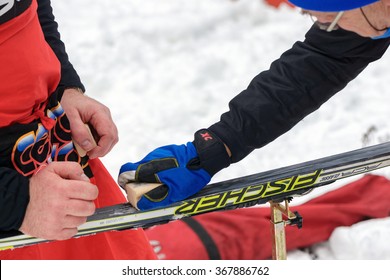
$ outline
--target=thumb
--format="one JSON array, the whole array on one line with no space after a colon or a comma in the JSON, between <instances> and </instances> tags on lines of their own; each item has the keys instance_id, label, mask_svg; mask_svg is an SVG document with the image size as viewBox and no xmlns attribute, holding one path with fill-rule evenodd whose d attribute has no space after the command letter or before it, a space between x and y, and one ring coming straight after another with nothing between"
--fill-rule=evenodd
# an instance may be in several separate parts
<instances>
[{"instance_id":1,"label":"thumb","mask_svg":"<svg viewBox=\"0 0 390 280\"><path fill-rule=\"evenodd\" d=\"M72 136L75 147L78 152L82 157L86 155L86 153L96 147L97 145L92 134L90 129L88 125L80 121L79 121L72 123Z\"/></svg>"},{"instance_id":2,"label":"thumb","mask_svg":"<svg viewBox=\"0 0 390 280\"><path fill-rule=\"evenodd\" d=\"M88 182L90 181L88 177L85 174L81 166L76 162L53 162L47 166L52 169L53 172L59 176L64 179L76 180L80 180Z\"/></svg>"}]
</instances>

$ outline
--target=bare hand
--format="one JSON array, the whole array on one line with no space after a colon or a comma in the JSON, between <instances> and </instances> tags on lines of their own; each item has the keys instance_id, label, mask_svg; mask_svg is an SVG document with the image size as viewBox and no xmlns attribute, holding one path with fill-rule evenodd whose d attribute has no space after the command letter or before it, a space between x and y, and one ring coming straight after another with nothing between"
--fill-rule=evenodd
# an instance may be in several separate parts
<instances>
[{"instance_id":1,"label":"bare hand","mask_svg":"<svg viewBox=\"0 0 390 280\"><path fill-rule=\"evenodd\" d=\"M66 89L60 102L69 120L72 136L75 142L84 150L85 150L90 158L102 157L108 153L118 141L118 131L112 119L110 111L106 106L74 89ZM94 140L85 126L85 124L89 124L95 137L95 141ZM96 141L97 145L94 143Z\"/></svg>"},{"instance_id":2,"label":"bare hand","mask_svg":"<svg viewBox=\"0 0 390 280\"><path fill-rule=\"evenodd\" d=\"M87 217L93 214L95 210L95 206L93 200L97 199L98 191L96 186L90 183L79 164L74 162L53 162L30 178L30 199L20 231L28 235L49 240L60 240L69 239L77 233L77 227L86 222Z\"/></svg>"}]
</instances>

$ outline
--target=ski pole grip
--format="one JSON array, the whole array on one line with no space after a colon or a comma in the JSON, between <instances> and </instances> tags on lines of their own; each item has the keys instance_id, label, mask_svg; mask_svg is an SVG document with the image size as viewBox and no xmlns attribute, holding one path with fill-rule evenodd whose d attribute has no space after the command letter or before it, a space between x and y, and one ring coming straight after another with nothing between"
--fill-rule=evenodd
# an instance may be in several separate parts
<instances>
[{"instance_id":1,"label":"ski pole grip","mask_svg":"<svg viewBox=\"0 0 390 280\"><path fill-rule=\"evenodd\" d=\"M159 187L164 184L158 183L149 183L137 182L133 182L125 185L125 190L127 194L128 201L129 201L131 205L137 209L139 209L137 206L138 201L140 200L142 196L150 191Z\"/></svg>"}]
</instances>

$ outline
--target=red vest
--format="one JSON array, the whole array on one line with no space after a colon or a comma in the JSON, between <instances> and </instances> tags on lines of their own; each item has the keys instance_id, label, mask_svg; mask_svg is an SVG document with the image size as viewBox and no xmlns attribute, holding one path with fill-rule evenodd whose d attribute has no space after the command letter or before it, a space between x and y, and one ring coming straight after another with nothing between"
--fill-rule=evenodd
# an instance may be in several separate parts
<instances>
[{"instance_id":1,"label":"red vest","mask_svg":"<svg viewBox=\"0 0 390 280\"><path fill-rule=\"evenodd\" d=\"M0 26L0 127L4 127L14 123L28 123L35 119L37 119L45 107L49 95L54 92L60 80L60 63L52 50L45 40L37 15L37 2L34 0L31 5L25 12Z\"/></svg>"}]
</instances>

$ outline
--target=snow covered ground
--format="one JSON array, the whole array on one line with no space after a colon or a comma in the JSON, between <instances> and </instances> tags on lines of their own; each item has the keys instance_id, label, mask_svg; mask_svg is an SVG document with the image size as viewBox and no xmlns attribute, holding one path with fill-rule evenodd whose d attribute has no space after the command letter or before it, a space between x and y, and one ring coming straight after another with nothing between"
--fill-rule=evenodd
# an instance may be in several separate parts
<instances>
[{"instance_id":1,"label":"snow covered ground","mask_svg":"<svg viewBox=\"0 0 390 280\"><path fill-rule=\"evenodd\" d=\"M163 0L126 0L116 1L70 0L64 1L52 0L54 11L71 60L81 76L87 88L87 93L109 107L120 131L120 141L111 153L102 160L115 179L121 164L130 161L137 161L156 147L168 144L180 144L192 140L194 131L213 124L227 108L228 101L245 88L254 76L265 69L297 40L302 40L306 31L312 23L309 18L301 15L298 10L285 6L278 10L265 5L261 0ZM390 78L389 64L390 53L371 66L344 90L290 131L262 149L254 152L242 161L221 172L214 177L213 182L284 166L362 147L362 136L374 125L376 130L371 139L371 144L383 141L390 137L389 111L390 93L386 87ZM316 245L312 248L318 259L390 259L390 219L364 221L351 227L337 229L328 242ZM348 179L335 184L319 189L302 198L295 200L296 204L346 184ZM309 259L313 256L302 251L289 252L289 259ZM390 169L384 169L375 173L390 176Z\"/></svg>"}]
</instances>

